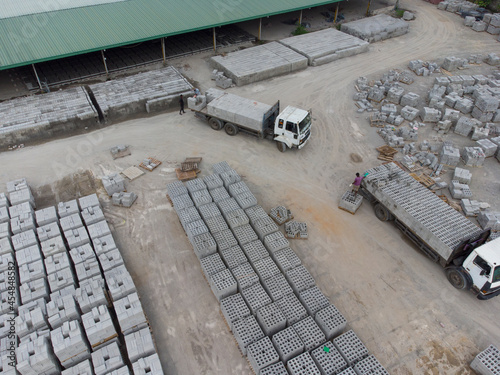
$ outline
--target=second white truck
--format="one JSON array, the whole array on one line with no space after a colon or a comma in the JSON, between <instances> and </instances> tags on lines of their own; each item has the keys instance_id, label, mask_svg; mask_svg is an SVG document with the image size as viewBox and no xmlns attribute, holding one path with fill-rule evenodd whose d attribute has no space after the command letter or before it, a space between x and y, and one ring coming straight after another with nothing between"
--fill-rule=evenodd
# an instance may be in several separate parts
<instances>
[{"instance_id":1,"label":"second white truck","mask_svg":"<svg viewBox=\"0 0 500 375\"><path fill-rule=\"evenodd\" d=\"M254 134L261 138L271 138L275 141L280 152L284 152L288 148L295 147L301 150L311 137L311 112L292 106L287 106L281 113L279 101L272 106L232 94L216 89L208 89L205 95L200 95L196 98L188 98L188 108L195 112L195 116L208 122L212 129L217 130L225 129L226 133L231 136L236 135L240 130Z\"/></svg>"}]
</instances>

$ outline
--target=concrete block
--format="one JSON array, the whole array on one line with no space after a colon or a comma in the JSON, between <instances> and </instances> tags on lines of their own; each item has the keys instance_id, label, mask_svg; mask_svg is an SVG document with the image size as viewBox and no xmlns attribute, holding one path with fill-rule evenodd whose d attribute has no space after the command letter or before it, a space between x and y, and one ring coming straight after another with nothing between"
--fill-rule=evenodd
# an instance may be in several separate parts
<instances>
[{"instance_id":1,"label":"concrete block","mask_svg":"<svg viewBox=\"0 0 500 375\"><path fill-rule=\"evenodd\" d=\"M200 259L201 268L207 280L213 275L226 269L226 267L219 254L215 252L215 254L210 255Z\"/></svg>"},{"instance_id":2,"label":"concrete block","mask_svg":"<svg viewBox=\"0 0 500 375\"><path fill-rule=\"evenodd\" d=\"M459 149L454 147L450 145L444 145L440 153L440 163L444 165L455 166L460 162L460 153Z\"/></svg>"},{"instance_id":3,"label":"concrete block","mask_svg":"<svg viewBox=\"0 0 500 375\"><path fill-rule=\"evenodd\" d=\"M110 230L109 226L105 220L103 220L96 223L92 224L87 227L90 238L94 239L102 237L111 234L111 230Z\"/></svg>"},{"instance_id":4,"label":"concrete block","mask_svg":"<svg viewBox=\"0 0 500 375\"><path fill-rule=\"evenodd\" d=\"M111 234L97 238L93 238L92 240L94 249L96 254L99 255L102 253L104 253L117 248L116 244Z\"/></svg>"},{"instance_id":5,"label":"concrete block","mask_svg":"<svg viewBox=\"0 0 500 375\"><path fill-rule=\"evenodd\" d=\"M366 358L360 361L353 367L356 373L361 375L370 374L374 373L384 375L390 375L387 371L373 355L371 355Z\"/></svg>"},{"instance_id":6,"label":"concrete block","mask_svg":"<svg viewBox=\"0 0 500 375\"><path fill-rule=\"evenodd\" d=\"M71 320L65 322L59 327L50 332L51 340L54 349L54 353L63 367L65 368L69 368L81 362L90 358L90 350L85 335L79 322L75 320Z\"/></svg>"},{"instance_id":7,"label":"concrete block","mask_svg":"<svg viewBox=\"0 0 500 375\"><path fill-rule=\"evenodd\" d=\"M274 252L285 248L290 246L289 242L280 231L273 233L268 235L264 237L264 244L270 253L274 253Z\"/></svg>"},{"instance_id":8,"label":"concrete block","mask_svg":"<svg viewBox=\"0 0 500 375\"><path fill-rule=\"evenodd\" d=\"M10 219L9 212L8 208L4 207L0 207L0 223L10 223Z\"/></svg>"},{"instance_id":9,"label":"concrete block","mask_svg":"<svg viewBox=\"0 0 500 375\"><path fill-rule=\"evenodd\" d=\"M62 289L68 286L72 286L76 288L76 282L72 271L70 267L68 267L55 272L48 275L47 279L52 292Z\"/></svg>"},{"instance_id":10,"label":"concrete block","mask_svg":"<svg viewBox=\"0 0 500 375\"><path fill-rule=\"evenodd\" d=\"M271 341L269 337L265 337L260 340L247 346L247 357L251 366L253 370L256 374L260 374L261 369L266 367L279 361L279 356Z\"/></svg>"},{"instance_id":11,"label":"concrete block","mask_svg":"<svg viewBox=\"0 0 500 375\"><path fill-rule=\"evenodd\" d=\"M38 241L34 230L29 230L24 232L23 232L16 235L12 236L11 240L15 251L17 252L17 251L26 247L34 245L38 245Z\"/></svg>"},{"instance_id":12,"label":"concrete block","mask_svg":"<svg viewBox=\"0 0 500 375\"><path fill-rule=\"evenodd\" d=\"M304 374L319 375L321 374L319 370L313 360L311 356L308 352L302 354L289 360L287 364L287 368L291 375L299 375Z\"/></svg>"},{"instance_id":13,"label":"concrete block","mask_svg":"<svg viewBox=\"0 0 500 375\"><path fill-rule=\"evenodd\" d=\"M272 256L276 263L279 269L284 273L293 268L297 267L301 265L301 261L300 259L291 248L286 248L281 250L280 250L273 253Z\"/></svg>"},{"instance_id":14,"label":"concrete block","mask_svg":"<svg viewBox=\"0 0 500 375\"><path fill-rule=\"evenodd\" d=\"M346 362L340 353L335 347L332 342L328 341L322 345L312 351L311 352L311 356L322 374L338 374L345 370L348 366Z\"/></svg>"},{"instance_id":15,"label":"concrete block","mask_svg":"<svg viewBox=\"0 0 500 375\"><path fill-rule=\"evenodd\" d=\"M56 209L54 206L52 206L39 210L38 209L35 213L37 225L38 226L40 227L51 223L57 222L58 220Z\"/></svg>"},{"instance_id":16,"label":"concrete block","mask_svg":"<svg viewBox=\"0 0 500 375\"><path fill-rule=\"evenodd\" d=\"M94 279L87 279L80 283L80 287L76 291L75 297L82 312L84 314L91 312L92 309L101 305L107 305L107 301L104 288L104 284Z\"/></svg>"},{"instance_id":17,"label":"concrete block","mask_svg":"<svg viewBox=\"0 0 500 375\"><path fill-rule=\"evenodd\" d=\"M226 218L228 213L232 211L237 210L241 208L240 206L234 198L229 198L217 202L217 205L222 215Z\"/></svg>"},{"instance_id":18,"label":"concrete block","mask_svg":"<svg viewBox=\"0 0 500 375\"><path fill-rule=\"evenodd\" d=\"M226 214L226 219L228 224L231 229L248 224L249 224L249 219L244 210L242 209L237 209L232 211L231 211Z\"/></svg>"},{"instance_id":19,"label":"concrete block","mask_svg":"<svg viewBox=\"0 0 500 375\"><path fill-rule=\"evenodd\" d=\"M481 139L476 142L479 147L483 150L485 157L489 157L493 156L497 153L498 147L498 145L497 145L490 140L488 139Z\"/></svg>"},{"instance_id":20,"label":"concrete block","mask_svg":"<svg viewBox=\"0 0 500 375\"><path fill-rule=\"evenodd\" d=\"M65 252L61 253L59 253L46 257L44 263L45 261L45 267L47 271L47 275L48 274L56 273L55 272L65 268L70 267L70 262L68 254Z\"/></svg>"},{"instance_id":21,"label":"concrete block","mask_svg":"<svg viewBox=\"0 0 500 375\"><path fill-rule=\"evenodd\" d=\"M45 335L41 337L38 337L32 341L28 340L20 344L16 351L17 363L16 369L23 375L57 375L61 373L60 367L49 340Z\"/></svg>"},{"instance_id":22,"label":"concrete block","mask_svg":"<svg viewBox=\"0 0 500 375\"><path fill-rule=\"evenodd\" d=\"M301 265L290 270L286 272L285 276L295 293L299 294L301 292L307 289L309 289L315 286L315 281L311 275L303 265Z\"/></svg>"},{"instance_id":23,"label":"concrete block","mask_svg":"<svg viewBox=\"0 0 500 375\"><path fill-rule=\"evenodd\" d=\"M14 269L12 268L15 267L14 257L13 253L8 253L0 256L0 272L10 271Z\"/></svg>"},{"instance_id":24,"label":"concrete block","mask_svg":"<svg viewBox=\"0 0 500 375\"><path fill-rule=\"evenodd\" d=\"M30 230L34 230L36 226L34 219L34 216L30 213L26 214L23 214L17 217L12 218L10 221L10 227L13 234L18 234L22 232Z\"/></svg>"},{"instance_id":25,"label":"concrete block","mask_svg":"<svg viewBox=\"0 0 500 375\"><path fill-rule=\"evenodd\" d=\"M221 311L231 331L233 331L234 324L237 320L248 317L250 315L250 311L246 303L243 299L240 293L238 293L225 298L220 301L220 305Z\"/></svg>"},{"instance_id":26,"label":"concrete block","mask_svg":"<svg viewBox=\"0 0 500 375\"><path fill-rule=\"evenodd\" d=\"M20 250L15 253L18 267L22 267L23 265L31 263L42 260L42 257L39 246L36 243L35 245L29 246ZM2 259L10 260L3 255Z\"/></svg>"},{"instance_id":27,"label":"concrete block","mask_svg":"<svg viewBox=\"0 0 500 375\"><path fill-rule=\"evenodd\" d=\"M302 303L306 309L309 314L314 317L318 311L329 306L329 301L320 290L317 286L313 287L305 290L299 293L299 299Z\"/></svg>"},{"instance_id":28,"label":"concrete block","mask_svg":"<svg viewBox=\"0 0 500 375\"><path fill-rule=\"evenodd\" d=\"M358 362L365 358L369 355L368 351L365 346L358 337L351 329L349 331L333 339L333 343L337 349L341 354L344 358L349 366L353 366Z\"/></svg>"},{"instance_id":29,"label":"concrete block","mask_svg":"<svg viewBox=\"0 0 500 375\"><path fill-rule=\"evenodd\" d=\"M241 247L245 244L258 240L258 236L250 225L251 224L243 224L245 225L238 226L234 228L233 227L233 231L234 235L238 242Z\"/></svg>"},{"instance_id":30,"label":"concrete block","mask_svg":"<svg viewBox=\"0 0 500 375\"><path fill-rule=\"evenodd\" d=\"M422 111L421 109L420 116L422 122L428 122L435 123L441 120L441 111L434 109L435 108L424 107Z\"/></svg>"},{"instance_id":31,"label":"concrete block","mask_svg":"<svg viewBox=\"0 0 500 375\"><path fill-rule=\"evenodd\" d=\"M218 216L211 217L206 219L205 222L206 226L208 229L212 234L220 231L229 229L229 228L223 216L222 215L218 215ZM200 221L202 221L201 218Z\"/></svg>"},{"instance_id":32,"label":"concrete block","mask_svg":"<svg viewBox=\"0 0 500 375\"><path fill-rule=\"evenodd\" d=\"M15 205L27 202L34 208L36 208L35 201L30 189L22 189L10 193L9 198L11 205Z\"/></svg>"},{"instance_id":33,"label":"concrete block","mask_svg":"<svg viewBox=\"0 0 500 375\"><path fill-rule=\"evenodd\" d=\"M277 232L279 229L277 225L270 217L266 215L266 216L260 219L255 220L252 224L252 225L256 232L259 237L260 240L263 241L265 236Z\"/></svg>"},{"instance_id":34,"label":"concrete block","mask_svg":"<svg viewBox=\"0 0 500 375\"><path fill-rule=\"evenodd\" d=\"M71 249L70 252L71 259L74 265L80 264L81 263L88 259L93 259L97 258L92 247L90 244L85 244L85 245Z\"/></svg>"},{"instance_id":35,"label":"concrete block","mask_svg":"<svg viewBox=\"0 0 500 375\"><path fill-rule=\"evenodd\" d=\"M47 303L47 317L51 328L55 329L62 326L64 322L71 321L80 321L81 316L74 297L72 295L56 296Z\"/></svg>"},{"instance_id":36,"label":"concrete block","mask_svg":"<svg viewBox=\"0 0 500 375\"><path fill-rule=\"evenodd\" d=\"M91 364L90 360L84 360L84 361L77 364L67 369L62 371L62 375L94 375L93 368L92 364Z\"/></svg>"},{"instance_id":37,"label":"concrete block","mask_svg":"<svg viewBox=\"0 0 500 375\"><path fill-rule=\"evenodd\" d=\"M264 333L268 336L271 336L285 328L287 324L287 320L278 305L274 303L270 303L270 304L263 307L258 310L256 316L257 320L262 328Z\"/></svg>"},{"instance_id":38,"label":"concrete block","mask_svg":"<svg viewBox=\"0 0 500 375\"><path fill-rule=\"evenodd\" d=\"M230 229L226 229L212 234L214 239L217 244L218 251L222 251L232 247L238 245L238 243L236 239Z\"/></svg>"},{"instance_id":39,"label":"concrete block","mask_svg":"<svg viewBox=\"0 0 500 375\"><path fill-rule=\"evenodd\" d=\"M121 331L124 335L141 330L142 329L148 327L148 323L143 311L142 305L137 294L138 293L132 293L121 299L113 302L114 307Z\"/></svg>"},{"instance_id":40,"label":"concrete block","mask_svg":"<svg viewBox=\"0 0 500 375\"><path fill-rule=\"evenodd\" d=\"M245 212L247 215L251 224L253 225L255 221L256 221L263 218L268 217L268 215L262 207L258 205L254 206L246 209Z\"/></svg>"},{"instance_id":41,"label":"concrete block","mask_svg":"<svg viewBox=\"0 0 500 375\"><path fill-rule=\"evenodd\" d=\"M126 269L124 265L112 269L106 272L104 272L106 281L108 288L112 301L123 298L129 294L136 293L135 285L129 273Z\"/></svg>"},{"instance_id":42,"label":"concrete block","mask_svg":"<svg viewBox=\"0 0 500 375\"><path fill-rule=\"evenodd\" d=\"M135 362L141 358L147 357L156 353L156 352L152 336L151 335L149 327L138 330L138 331L130 333L124 336L128 357L131 362Z\"/></svg>"},{"instance_id":43,"label":"concrete block","mask_svg":"<svg viewBox=\"0 0 500 375\"><path fill-rule=\"evenodd\" d=\"M105 253L101 253L98 258L102 269L105 272L122 265L124 264L124 262L120 252L118 249L115 249Z\"/></svg>"},{"instance_id":44,"label":"concrete block","mask_svg":"<svg viewBox=\"0 0 500 375\"><path fill-rule=\"evenodd\" d=\"M81 213L84 222L86 226L105 220L105 218L102 209L99 207L88 207L84 209L83 209Z\"/></svg>"},{"instance_id":45,"label":"concrete block","mask_svg":"<svg viewBox=\"0 0 500 375\"><path fill-rule=\"evenodd\" d=\"M202 219L196 207L192 206L193 207L188 207L184 209L177 211L178 216L181 223L184 229L185 229L186 225L189 223Z\"/></svg>"},{"instance_id":46,"label":"concrete block","mask_svg":"<svg viewBox=\"0 0 500 375\"><path fill-rule=\"evenodd\" d=\"M76 200L70 200L72 201L58 203L57 210L58 208L58 216L61 218L78 213L79 213L80 210L78 204Z\"/></svg>"},{"instance_id":47,"label":"concrete block","mask_svg":"<svg viewBox=\"0 0 500 375\"><path fill-rule=\"evenodd\" d=\"M235 183L241 181L241 177L239 175L236 171L232 169L228 169L219 174L219 175L223 182L225 188L228 189L230 185Z\"/></svg>"},{"instance_id":48,"label":"concrete block","mask_svg":"<svg viewBox=\"0 0 500 375\"><path fill-rule=\"evenodd\" d=\"M19 217L25 214L30 214L35 217L35 212L29 202L23 202L25 203L18 204L8 207L9 208L3 207L2 211L7 212L7 215L4 213L2 218L0 218L2 221L0 222L7 222L8 218L12 218Z\"/></svg>"},{"instance_id":49,"label":"concrete block","mask_svg":"<svg viewBox=\"0 0 500 375\"><path fill-rule=\"evenodd\" d=\"M117 333L107 306L101 305L102 306L95 307L89 312L82 316L82 322L89 342L92 350L95 351L117 337Z\"/></svg>"},{"instance_id":50,"label":"concrete block","mask_svg":"<svg viewBox=\"0 0 500 375\"><path fill-rule=\"evenodd\" d=\"M337 336L345 329L346 325L346 320L342 314L338 310L334 305L330 305L318 311L315 315L315 320L321 329L324 333L327 339L330 340Z\"/></svg>"},{"instance_id":51,"label":"concrete block","mask_svg":"<svg viewBox=\"0 0 500 375\"><path fill-rule=\"evenodd\" d=\"M464 148L461 155L464 162L466 166L480 166L484 164L485 155L483 151L480 147L464 147Z\"/></svg>"},{"instance_id":52,"label":"concrete block","mask_svg":"<svg viewBox=\"0 0 500 375\"><path fill-rule=\"evenodd\" d=\"M102 375L109 374L111 371L116 370L125 366L124 360L123 360L120 349L117 343L113 342L96 350L92 353L92 361L94 368L95 375Z\"/></svg>"},{"instance_id":53,"label":"concrete block","mask_svg":"<svg viewBox=\"0 0 500 375\"><path fill-rule=\"evenodd\" d=\"M0 207L4 207L8 208L10 206L10 202L6 194L4 193L0 193Z\"/></svg>"},{"instance_id":54,"label":"concrete block","mask_svg":"<svg viewBox=\"0 0 500 375\"><path fill-rule=\"evenodd\" d=\"M212 202L212 197L208 190L205 188L190 193L191 196L194 204L197 207Z\"/></svg>"},{"instance_id":55,"label":"concrete block","mask_svg":"<svg viewBox=\"0 0 500 375\"><path fill-rule=\"evenodd\" d=\"M289 326L307 317L307 312L304 307L295 295L294 293L290 293L280 299L276 300L276 302L287 319L287 325Z\"/></svg>"},{"instance_id":56,"label":"concrete block","mask_svg":"<svg viewBox=\"0 0 500 375\"><path fill-rule=\"evenodd\" d=\"M194 204L191 198L188 194L182 194L184 195L179 195L171 198L175 210L178 211L188 207L194 206Z\"/></svg>"},{"instance_id":57,"label":"concrete block","mask_svg":"<svg viewBox=\"0 0 500 375\"><path fill-rule=\"evenodd\" d=\"M304 352L305 347L304 344L297 333L293 327L289 327L282 330L277 333L272 337L272 341L276 348L280 358L285 363L292 358L297 356Z\"/></svg>"},{"instance_id":58,"label":"concrete block","mask_svg":"<svg viewBox=\"0 0 500 375\"><path fill-rule=\"evenodd\" d=\"M26 304L30 302L38 299L43 298L47 301L49 300L49 289L46 280L42 278L40 278L20 285L19 291L22 304Z\"/></svg>"},{"instance_id":59,"label":"concrete block","mask_svg":"<svg viewBox=\"0 0 500 375\"><path fill-rule=\"evenodd\" d=\"M266 367L260 371L260 375L289 375L283 363L283 362L280 361L278 362Z\"/></svg>"},{"instance_id":60,"label":"concrete block","mask_svg":"<svg viewBox=\"0 0 500 375\"><path fill-rule=\"evenodd\" d=\"M95 193L90 195L89 195L79 198L78 201L81 210L84 210L85 208L92 207L100 207L99 199L98 198L96 194Z\"/></svg>"},{"instance_id":61,"label":"concrete block","mask_svg":"<svg viewBox=\"0 0 500 375\"><path fill-rule=\"evenodd\" d=\"M270 255L269 251L265 248L263 244L260 240L256 240L245 244L241 247L243 251L248 259L252 264L259 260L267 257Z\"/></svg>"},{"instance_id":62,"label":"concrete block","mask_svg":"<svg viewBox=\"0 0 500 375\"><path fill-rule=\"evenodd\" d=\"M341 208L349 212L354 214L361 205L363 201L363 199L361 195L356 195L349 190L344 193L341 198L339 204L339 208Z\"/></svg>"},{"instance_id":63,"label":"concrete block","mask_svg":"<svg viewBox=\"0 0 500 375\"><path fill-rule=\"evenodd\" d=\"M174 181L174 182L167 184L167 192L170 198L171 198L182 195L188 194L188 191L184 184L180 181Z\"/></svg>"},{"instance_id":64,"label":"concrete block","mask_svg":"<svg viewBox=\"0 0 500 375\"><path fill-rule=\"evenodd\" d=\"M272 257L268 257L261 259L253 263L253 266L261 281L267 280L269 278L276 275L281 273L276 264L271 258Z\"/></svg>"},{"instance_id":65,"label":"concrete block","mask_svg":"<svg viewBox=\"0 0 500 375\"><path fill-rule=\"evenodd\" d=\"M456 180L463 184L469 184L471 180L472 176L472 174L469 170L456 167L454 173L453 180Z\"/></svg>"},{"instance_id":66,"label":"concrete block","mask_svg":"<svg viewBox=\"0 0 500 375\"><path fill-rule=\"evenodd\" d=\"M237 288L239 292L259 282L259 278L252 267L249 263L244 263L230 270L237 284Z\"/></svg>"},{"instance_id":67,"label":"concrete block","mask_svg":"<svg viewBox=\"0 0 500 375\"><path fill-rule=\"evenodd\" d=\"M207 232L193 237L192 243L194 251L198 258L201 259L206 256L213 254L217 251L217 244L215 240L211 234Z\"/></svg>"},{"instance_id":68,"label":"concrete block","mask_svg":"<svg viewBox=\"0 0 500 375\"><path fill-rule=\"evenodd\" d=\"M200 214L203 219L206 220L207 218L217 216L222 214L218 207L219 206L215 203L209 203L198 208Z\"/></svg>"},{"instance_id":69,"label":"concrete block","mask_svg":"<svg viewBox=\"0 0 500 375\"><path fill-rule=\"evenodd\" d=\"M61 232L59 227L58 222L52 222L54 223L47 224L37 228L37 233L38 237L41 242L45 241L51 238L57 237L61 235Z\"/></svg>"},{"instance_id":70,"label":"concrete block","mask_svg":"<svg viewBox=\"0 0 500 375\"><path fill-rule=\"evenodd\" d=\"M190 180L185 183L185 185L191 196L192 194L192 193L196 191L208 189L202 178L196 178L196 179Z\"/></svg>"},{"instance_id":71,"label":"concrete block","mask_svg":"<svg viewBox=\"0 0 500 375\"><path fill-rule=\"evenodd\" d=\"M125 182L123 178L120 174L116 173L111 174L103 177L102 179L102 183L104 188L108 194L110 196L111 196L115 193L119 193L125 191Z\"/></svg>"},{"instance_id":72,"label":"concrete block","mask_svg":"<svg viewBox=\"0 0 500 375\"><path fill-rule=\"evenodd\" d=\"M211 190L210 189L210 194L214 202L218 202L222 200L230 198L230 196L226 189L222 186L223 187L218 187Z\"/></svg>"},{"instance_id":73,"label":"concrete block","mask_svg":"<svg viewBox=\"0 0 500 375\"><path fill-rule=\"evenodd\" d=\"M0 241L0 255L8 254L9 253L13 253L13 249L12 244L9 238L1 238Z\"/></svg>"},{"instance_id":74,"label":"concrete block","mask_svg":"<svg viewBox=\"0 0 500 375\"><path fill-rule=\"evenodd\" d=\"M0 223L0 239L4 239L5 238L10 239L12 234L11 230L10 229L10 222L5 222L7 223Z\"/></svg>"},{"instance_id":75,"label":"concrete block","mask_svg":"<svg viewBox=\"0 0 500 375\"><path fill-rule=\"evenodd\" d=\"M153 354L153 355L140 359L136 362L132 363L133 371L134 375L163 375L164 373L162 369L161 364L159 358L157 354Z\"/></svg>"},{"instance_id":76,"label":"concrete block","mask_svg":"<svg viewBox=\"0 0 500 375\"><path fill-rule=\"evenodd\" d=\"M284 274L278 273L268 278L262 282L263 287L271 298L273 302L275 302L281 299L291 293L293 293L293 291L283 275Z\"/></svg>"},{"instance_id":77,"label":"concrete block","mask_svg":"<svg viewBox=\"0 0 500 375\"><path fill-rule=\"evenodd\" d=\"M399 104L401 98L404 93L404 88L400 86L393 86L388 90L387 95L387 101L388 101L395 104Z\"/></svg>"},{"instance_id":78,"label":"concrete block","mask_svg":"<svg viewBox=\"0 0 500 375\"><path fill-rule=\"evenodd\" d=\"M24 305L19 307L18 312L18 316L15 317L15 332L21 339L32 332L48 330L49 328L46 318L46 307L44 298L39 300L33 301Z\"/></svg>"},{"instance_id":79,"label":"concrete block","mask_svg":"<svg viewBox=\"0 0 500 375\"><path fill-rule=\"evenodd\" d=\"M69 248L70 249L84 245L87 243L90 243L90 239L86 229L84 228L86 227L78 227L80 228L73 229L66 231L64 231L64 235L68 244ZM43 248L43 243L42 246Z\"/></svg>"},{"instance_id":80,"label":"concrete block","mask_svg":"<svg viewBox=\"0 0 500 375\"><path fill-rule=\"evenodd\" d=\"M212 166L213 172L218 175L227 171L233 170L230 166L227 162L228 161L223 161L218 163L217 163ZM221 90L215 89L210 89L206 92L212 92L212 91L218 96L222 95L225 93Z\"/></svg>"},{"instance_id":81,"label":"concrete block","mask_svg":"<svg viewBox=\"0 0 500 375\"><path fill-rule=\"evenodd\" d=\"M223 182L221 178L220 178L218 174L213 174L203 177L203 181L207 187L208 190L211 191L218 188L223 187Z\"/></svg>"},{"instance_id":82,"label":"concrete block","mask_svg":"<svg viewBox=\"0 0 500 375\"><path fill-rule=\"evenodd\" d=\"M489 122L493 120L493 115L494 117L495 112L485 112L481 111L478 107L474 107L471 113L473 118L479 121L480 122Z\"/></svg>"},{"instance_id":83,"label":"concrete block","mask_svg":"<svg viewBox=\"0 0 500 375\"><path fill-rule=\"evenodd\" d=\"M400 104L403 107L407 106L416 108L419 105L420 97L417 93L409 92L401 97Z\"/></svg>"},{"instance_id":84,"label":"concrete block","mask_svg":"<svg viewBox=\"0 0 500 375\"><path fill-rule=\"evenodd\" d=\"M273 302L260 283L257 283L253 285L240 291L252 314L255 315L259 309Z\"/></svg>"},{"instance_id":85,"label":"concrete block","mask_svg":"<svg viewBox=\"0 0 500 375\"><path fill-rule=\"evenodd\" d=\"M324 334L317 324L314 320L313 317L309 316L302 320L293 324L293 327L304 344L305 346L305 350L309 351L317 347L325 342L326 338Z\"/></svg>"},{"instance_id":86,"label":"concrete block","mask_svg":"<svg viewBox=\"0 0 500 375\"><path fill-rule=\"evenodd\" d=\"M194 237L195 237L201 234L209 232L209 230L207 226L203 220L198 220L193 222L186 224L185 230L188 237L191 242L193 241Z\"/></svg>"},{"instance_id":87,"label":"concrete block","mask_svg":"<svg viewBox=\"0 0 500 375\"><path fill-rule=\"evenodd\" d=\"M411 121L415 120L415 119L419 113L418 109L415 108L410 106L406 106L401 109L401 116L406 120Z\"/></svg>"},{"instance_id":88,"label":"concrete block","mask_svg":"<svg viewBox=\"0 0 500 375\"><path fill-rule=\"evenodd\" d=\"M249 316L235 321L233 327L233 334L243 355L247 356L247 346L263 338L264 334L256 319L253 315L249 315Z\"/></svg>"},{"instance_id":89,"label":"concrete block","mask_svg":"<svg viewBox=\"0 0 500 375\"><path fill-rule=\"evenodd\" d=\"M31 281L41 278L46 278L46 273L45 269L42 259L37 261L25 264L19 267L19 278L21 283L25 283Z\"/></svg>"}]
</instances>

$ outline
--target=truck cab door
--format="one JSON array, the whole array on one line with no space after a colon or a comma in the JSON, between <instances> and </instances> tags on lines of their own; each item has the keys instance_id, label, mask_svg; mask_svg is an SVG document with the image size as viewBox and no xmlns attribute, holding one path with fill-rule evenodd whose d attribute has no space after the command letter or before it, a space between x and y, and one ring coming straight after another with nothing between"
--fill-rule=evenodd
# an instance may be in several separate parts
<instances>
[{"instance_id":1,"label":"truck cab door","mask_svg":"<svg viewBox=\"0 0 500 375\"><path fill-rule=\"evenodd\" d=\"M298 142L298 128L297 124L294 123L289 121L286 121L286 123L284 131L284 136L290 140L292 144L297 144Z\"/></svg>"},{"instance_id":2,"label":"truck cab door","mask_svg":"<svg viewBox=\"0 0 500 375\"><path fill-rule=\"evenodd\" d=\"M472 252L470 256L464 262L463 266L470 276L474 285L480 290L482 289L485 284L489 281L491 274L492 270L490 265L481 257L474 252Z\"/></svg>"}]
</instances>

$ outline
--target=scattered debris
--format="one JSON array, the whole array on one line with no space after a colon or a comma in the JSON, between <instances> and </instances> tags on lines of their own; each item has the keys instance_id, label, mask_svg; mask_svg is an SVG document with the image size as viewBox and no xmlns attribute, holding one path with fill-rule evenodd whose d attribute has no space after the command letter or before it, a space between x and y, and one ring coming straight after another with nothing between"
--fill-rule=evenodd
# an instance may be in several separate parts
<instances>
[{"instance_id":1,"label":"scattered debris","mask_svg":"<svg viewBox=\"0 0 500 375\"><path fill-rule=\"evenodd\" d=\"M299 222L292 220L290 221L285 223L285 237L295 239L306 239L308 238L308 234L307 225L305 222Z\"/></svg>"},{"instance_id":2,"label":"scattered debris","mask_svg":"<svg viewBox=\"0 0 500 375\"><path fill-rule=\"evenodd\" d=\"M283 206L278 206L271 209L270 216L278 225L284 224L284 223L293 219L293 216L290 210L287 209Z\"/></svg>"}]
</instances>

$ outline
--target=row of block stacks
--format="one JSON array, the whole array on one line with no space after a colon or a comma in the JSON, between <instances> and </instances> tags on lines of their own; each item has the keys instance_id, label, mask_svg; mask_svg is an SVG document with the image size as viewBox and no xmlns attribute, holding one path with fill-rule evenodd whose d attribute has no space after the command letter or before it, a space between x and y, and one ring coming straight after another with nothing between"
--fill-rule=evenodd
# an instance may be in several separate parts
<instances>
[{"instance_id":1,"label":"row of block stacks","mask_svg":"<svg viewBox=\"0 0 500 375\"><path fill-rule=\"evenodd\" d=\"M316 285L314 279L291 248L289 242L272 219L257 202L255 197L240 176L225 161L213 165L213 174L184 183L177 181L167 185L168 195L200 262L203 273L220 305L221 311L235 339L242 354L246 356L255 374L269 375L274 374L358 374L389 374L369 351L352 330L346 330L347 321Z\"/></svg>"},{"instance_id":2,"label":"row of block stacks","mask_svg":"<svg viewBox=\"0 0 500 375\"><path fill-rule=\"evenodd\" d=\"M25 178L7 183L7 193L0 194L0 369L1 375L57 375L102 375L106 374L123 375L163 374L151 331L131 276L116 245L96 193L50 207L36 210L35 199Z\"/></svg>"}]
</instances>

